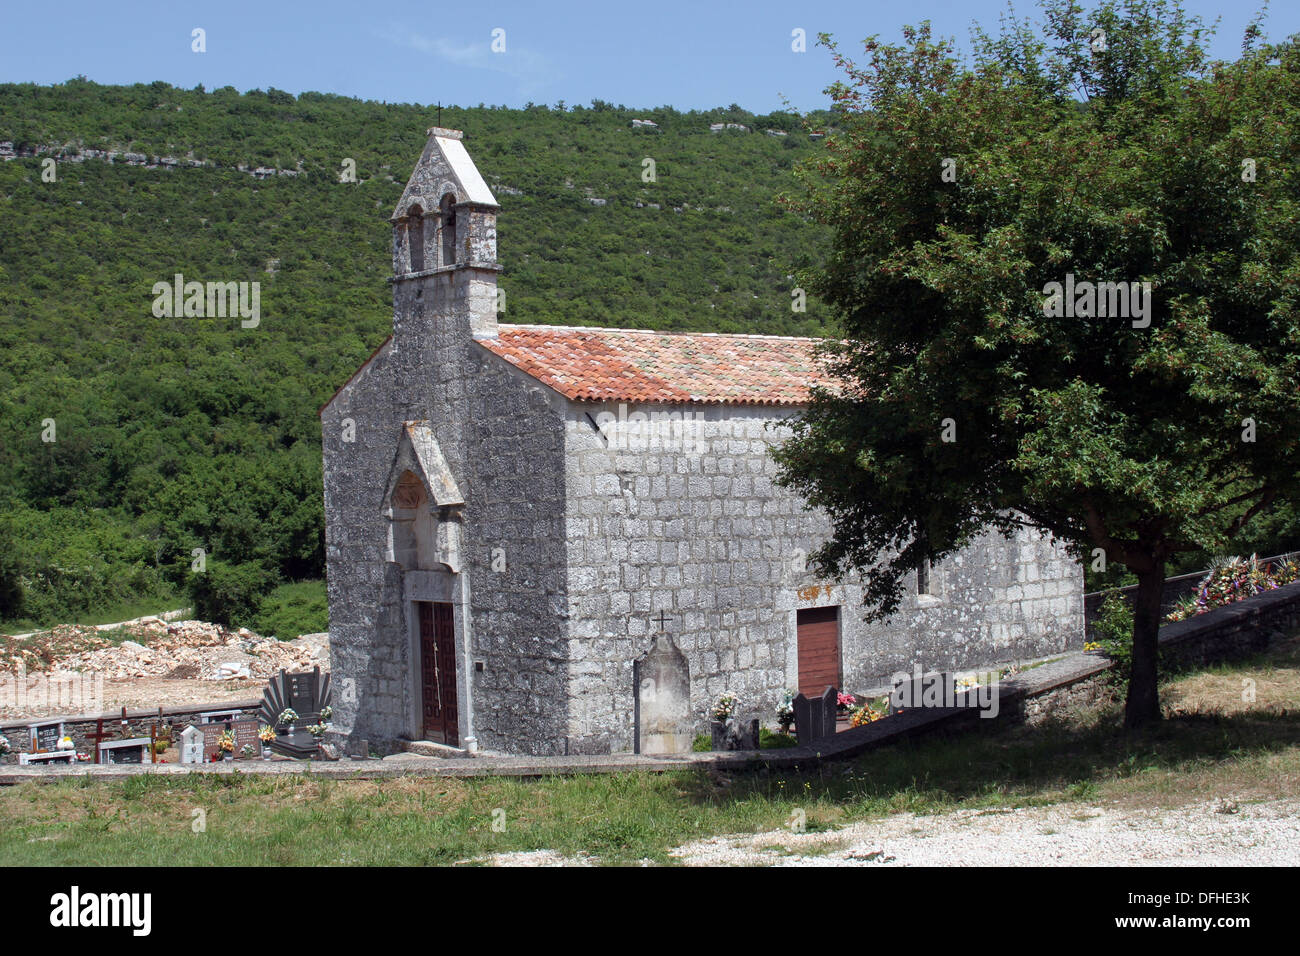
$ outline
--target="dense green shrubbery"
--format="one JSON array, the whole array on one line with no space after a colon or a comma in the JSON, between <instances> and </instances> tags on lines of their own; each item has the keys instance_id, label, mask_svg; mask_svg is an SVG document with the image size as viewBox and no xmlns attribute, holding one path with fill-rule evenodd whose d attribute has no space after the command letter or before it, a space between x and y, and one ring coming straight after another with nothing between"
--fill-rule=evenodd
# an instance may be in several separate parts
<instances>
[{"instance_id":1,"label":"dense green shrubbery","mask_svg":"<svg viewBox=\"0 0 1300 956\"><path fill-rule=\"evenodd\" d=\"M237 580L271 587L324 574L318 409L391 330L389 216L433 121L430 109L308 93L179 90L163 82L115 88L78 79L56 86L0 84L0 138L23 148L54 144L211 160L221 167L164 171L94 161L58 163L56 183L43 183L39 157L0 163L0 450L0 489L11 495L12 541L0 536L0 619L49 623L156 593L161 601L188 590L193 549L226 567L256 566ZM754 116L734 107L704 112L634 111L597 102L589 109L442 109L442 125L464 128L474 158L501 202L500 247L508 321L779 333L817 333L827 314L815 299L802 314L791 312L791 274L816 251L822 227L777 213L772 203L795 161L815 150L793 115ZM153 317L151 286L180 272L189 280L260 281L262 318L255 330L231 320ZM247 593L231 606L215 577L198 589L226 613L252 613ZM257 180L234 165L300 168L300 176ZM750 134L709 134L709 122L744 122ZM343 158L355 159L360 183L338 183ZM631 130L636 115L659 122L659 134ZM642 159L656 160L657 183L642 182ZM56 421L56 441L43 441L44 420ZM764 127L788 131L787 138L763 135Z\"/></svg>"},{"instance_id":2,"label":"dense green shrubbery","mask_svg":"<svg viewBox=\"0 0 1300 956\"><path fill-rule=\"evenodd\" d=\"M1133 610L1131 604L1117 591L1111 591L1104 598L1093 626L1096 642L1085 645L1085 649L1096 649L1102 651L1116 663L1110 672L1112 682L1121 687L1126 687L1131 668L1133 649Z\"/></svg>"},{"instance_id":3,"label":"dense green shrubbery","mask_svg":"<svg viewBox=\"0 0 1300 956\"><path fill-rule=\"evenodd\" d=\"M254 562L232 565L216 560L209 560L205 571L193 573L189 581L189 594L195 618L225 625L229 627L250 626L254 621L262 603L263 597L275 582L274 574Z\"/></svg>"},{"instance_id":4,"label":"dense green shrubbery","mask_svg":"<svg viewBox=\"0 0 1300 956\"><path fill-rule=\"evenodd\" d=\"M328 609L326 588L324 580L310 580L280 585L264 598L251 628L260 634L287 640L307 633L319 633L328 630Z\"/></svg>"}]
</instances>

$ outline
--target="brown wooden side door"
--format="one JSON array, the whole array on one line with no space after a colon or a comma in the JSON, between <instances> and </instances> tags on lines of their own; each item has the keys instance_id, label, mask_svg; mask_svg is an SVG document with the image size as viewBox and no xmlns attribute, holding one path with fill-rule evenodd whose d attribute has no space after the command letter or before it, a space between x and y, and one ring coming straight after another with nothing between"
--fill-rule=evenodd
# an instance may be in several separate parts
<instances>
[{"instance_id":1,"label":"brown wooden side door","mask_svg":"<svg viewBox=\"0 0 1300 956\"><path fill-rule=\"evenodd\" d=\"M808 698L819 697L830 685L842 690L841 680L838 607L797 610L798 690Z\"/></svg>"},{"instance_id":2,"label":"brown wooden side door","mask_svg":"<svg viewBox=\"0 0 1300 956\"><path fill-rule=\"evenodd\" d=\"M452 604L440 602L417 602L420 642L420 668L424 738L458 747L458 716Z\"/></svg>"}]
</instances>

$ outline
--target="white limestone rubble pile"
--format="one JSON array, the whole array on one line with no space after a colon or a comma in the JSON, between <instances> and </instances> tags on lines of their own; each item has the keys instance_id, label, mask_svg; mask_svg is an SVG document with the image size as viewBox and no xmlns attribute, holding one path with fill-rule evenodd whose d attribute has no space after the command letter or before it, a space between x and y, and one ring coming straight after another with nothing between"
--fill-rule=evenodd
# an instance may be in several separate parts
<instances>
[{"instance_id":1,"label":"white limestone rubble pile","mask_svg":"<svg viewBox=\"0 0 1300 956\"><path fill-rule=\"evenodd\" d=\"M258 635L244 628L231 630L219 625L199 621L165 622L155 618L145 618L123 628L132 638L120 643L88 648L56 657L48 670L101 673L108 680L148 677L193 678L203 680L225 680L235 678L269 679L282 669L298 671L329 667L328 634L307 635L288 641Z\"/></svg>"}]
</instances>

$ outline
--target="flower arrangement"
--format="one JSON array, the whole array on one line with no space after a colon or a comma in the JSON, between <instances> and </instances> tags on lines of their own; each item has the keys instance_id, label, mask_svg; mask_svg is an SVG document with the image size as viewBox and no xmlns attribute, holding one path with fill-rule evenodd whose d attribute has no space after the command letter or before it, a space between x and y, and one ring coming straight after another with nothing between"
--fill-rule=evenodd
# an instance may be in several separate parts
<instances>
[{"instance_id":1,"label":"flower arrangement","mask_svg":"<svg viewBox=\"0 0 1300 956\"><path fill-rule=\"evenodd\" d=\"M842 712L846 712L851 708L855 706L857 702L854 695L842 692L838 692L837 697L837 711Z\"/></svg>"},{"instance_id":2,"label":"flower arrangement","mask_svg":"<svg viewBox=\"0 0 1300 956\"><path fill-rule=\"evenodd\" d=\"M7 737L0 735L0 756L4 756L11 752L11 744Z\"/></svg>"},{"instance_id":3,"label":"flower arrangement","mask_svg":"<svg viewBox=\"0 0 1300 956\"><path fill-rule=\"evenodd\" d=\"M886 716L884 712L875 708L871 705L866 703L852 711L850 722L851 727L859 727L879 720Z\"/></svg>"},{"instance_id":4,"label":"flower arrangement","mask_svg":"<svg viewBox=\"0 0 1300 956\"><path fill-rule=\"evenodd\" d=\"M1300 579L1300 562L1293 560L1265 564L1260 562L1255 554L1246 560L1236 556L1216 559L1207 574L1202 580L1195 596L1182 599L1164 619L1169 622L1181 621L1219 607L1240 601L1268 590L1272 590Z\"/></svg>"},{"instance_id":5,"label":"flower arrangement","mask_svg":"<svg viewBox=\"0 0 1300 956\"><path fill-rule=\"evenodd\" d=\"M273 727L266 725L262 725L258 733L259 738L264 744L268 744L276 739L276 733Z\"/></svg>"},{"instance_id":6,"label":"flower arrangement","mask_svg":"<svg viewBox=\"0 0 1300 956\"><path fill-rule=\"evenodd\" d=\"M324 706L319 713L320 722L324 723L330 721L332 718L332 707L328 705Z\"/></svg>"},{"instance_id":7,"label":"flower arrangement","mask_svg":"<svg viewBox=\"0 0 1300 956\"><path fill-rule=\"evenodd\" d=\"M298 714L291 708L287 708L281 712L277 719L279 724L291 726L297 722L300 718Z\"/></svg>"},{"instance_id":8,"label":"flower arrangement","mask_svg":"<svg viewBox=\"0 0 1300 956\"><path fill-rule=\"evenodd\" d=\"M241 756L247 758L251 758L256 755L256 751L252 744L245 744L240 751Z\"/></svg>"},{"instance_id":9,"label":"flower arrangement","mask_svg":"<svg viewBox=\"0 0 1300 956\"><path fill-rule=\"evenodd\" d=\"M735 716L739 708L739 698L734 694L728 692L721 695L713 707L711 713L713 720L723 722Z\"/></svg>"},{"instance_id":10,"label":"flower arrangement","mask_svg":"<svg viewBox=\"0 0 1300 956\"><path fill-rule=\"evenodd\" d=\"M309 732L319 741L324 735L328 729L325 723L321 722L308 727Z\"/></svg>"},{"instance_id":11,"label":"flower arrangement","mask_svg":"<svg viewBox=\"0 0 1300 956\"><path fill-rule=\"evenodd\" d=\"M793 699L797 696L794 690L787 688L783 693L782 698L776 709L776 721L782 727L784 732L788 732L789 727L794 723Z\"/></svg>"},{"instance_id":12,"label":"flower arrangement","mask_svg":"<svg viewBox=\"0 0 1300 956\"><path fill-rule=\"evenodd\" d=\"M235 748L236 741L234 732L232 730L222 731L218 738L217 745L219 753L229 753L233 755Z\"/></svg>"}]
</instances>

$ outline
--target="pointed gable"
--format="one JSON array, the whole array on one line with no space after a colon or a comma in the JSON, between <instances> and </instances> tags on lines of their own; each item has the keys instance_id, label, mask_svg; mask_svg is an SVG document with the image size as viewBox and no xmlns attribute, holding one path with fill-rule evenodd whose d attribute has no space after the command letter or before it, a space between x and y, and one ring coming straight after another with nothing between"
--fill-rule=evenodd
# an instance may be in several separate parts
<instances>
[{"instance_id":1,"label":"pointed gable","mask_svg":"<svg viewBox=\"0 0 1300 956\"><path fill-rule=\"evenodd\" d=\"M494 207L499 205L463 145L461 131L434 127L429 130L429 137L420 159L395 208L391 221L403 220L414 206L426 213L438 210L444 196L452 194L458 203L465 202Z\"/></svg>"},{"instance_id":2,"label":"pointed gable","mask_svg":"<svg viewBox=\"0 0 1300 956\"><path fill-rule=\"evenodd\" d=\"M429 425L425 422L407 422L403 425L396 456L390 471L384 497L386 501L400 492L403 475L409 472L415 474L422 482L430 500L438 507L464 505L464 499Z\"/></svg>"}]
</instances>

